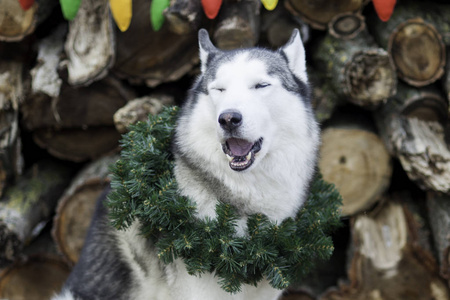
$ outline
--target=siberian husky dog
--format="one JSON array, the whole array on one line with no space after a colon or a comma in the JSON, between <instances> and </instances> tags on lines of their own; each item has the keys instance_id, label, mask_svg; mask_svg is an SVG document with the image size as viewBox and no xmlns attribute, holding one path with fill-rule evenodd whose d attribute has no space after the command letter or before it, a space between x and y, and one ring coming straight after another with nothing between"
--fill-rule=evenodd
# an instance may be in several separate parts
<instances>
[{"instance_id":1,"label":"siberian husky dog","mask_svg":"<svg viewBox=\"0 0 450 300\"><path fill-rule=\"evenodd\" d=\"M246 219L249 214L264 213L271 221L279 222L295 215L306 199L310 182L315 172L319 139L319 129L312 112L305 62L305 53L299 32L295 30L286 45L276 51L257 48L223 51L216 48L211 42L207 31L202 29L199 34L201 73L189 93L178 120L173 144L176 166L174 170L180 193L196 202L199 218L209 217L214 219L216 204L220 201L231 203L237 208L240 216L238 223L238 234L245 235ZM277 299L282 293L263 280L256 286L243 285L242 291L236 294L229 294L222 290L218 283L218 278L208 273L198 277L189 275L182 261L178 260L168 265L163 265L157 258L155 249L149 241L140 236L138 222L126 230L118 231L111 227L107 218L107 210L100 200L79 261L65 284L61 293L54 300L80 299L91 300L95 299L196 300L226 300Z\"/></svg>"}]
</instances>

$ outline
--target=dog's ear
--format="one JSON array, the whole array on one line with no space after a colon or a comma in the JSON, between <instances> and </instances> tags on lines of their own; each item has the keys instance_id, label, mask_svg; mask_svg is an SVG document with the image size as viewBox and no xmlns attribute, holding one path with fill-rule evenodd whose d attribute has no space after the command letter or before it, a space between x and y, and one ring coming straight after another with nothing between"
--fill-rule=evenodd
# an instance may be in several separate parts
<instances>
[{"instance_id":1,"label":"dog's ear","mask_svg":"<svg viewBox=\"0 0 450 300\"><path fill-rule=\"evenodd\" d=\"M200 29L198 33L199 47L200 56L201 70L202 74L206 69L207 61L208 61L208 57L213 53L218 51L217 49L212 43L209 36L208 31L202 28L203 29Z\"/></svg>"},{"instance_id":2,"label":"dog's ear","mask_svg":"<svg viewBox=\"0 0 450 300\"><path fill-rule=\"evenodd\" d=\"M300 34L298 29L294 29L292 34L288 42L280 49L287 59L290 70L300 79L305 82L307 82L306 64L305 55L305 50L301 39Z\"/></svg>"}]
</instances>

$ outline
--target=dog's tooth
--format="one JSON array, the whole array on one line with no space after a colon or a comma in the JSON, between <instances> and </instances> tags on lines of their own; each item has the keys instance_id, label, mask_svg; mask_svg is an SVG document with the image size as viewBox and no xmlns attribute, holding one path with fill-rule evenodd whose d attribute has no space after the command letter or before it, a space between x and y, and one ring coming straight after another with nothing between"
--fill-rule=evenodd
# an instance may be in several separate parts
<instances>
[{"instance_id":1,"label":"dog's tooth","mask_svg":"<svg viewBox=\"0 0 450 300\"><path fill-rule=\"evenodd\" d=\"M252 152L249 152L247 156L246 155L246 160L249 161L251 160L252 156Z\"/></svg>"},{"instance_id":2,"label":"dog's tooth","mask_svg":"<svg viewBox=\"0 0 450 300\"><path fill-rule=\"evenodd\" d=\"M233 159L233 157L227 154L226 155L226 156L230 163Z\"/></svg>"}]
</instances>

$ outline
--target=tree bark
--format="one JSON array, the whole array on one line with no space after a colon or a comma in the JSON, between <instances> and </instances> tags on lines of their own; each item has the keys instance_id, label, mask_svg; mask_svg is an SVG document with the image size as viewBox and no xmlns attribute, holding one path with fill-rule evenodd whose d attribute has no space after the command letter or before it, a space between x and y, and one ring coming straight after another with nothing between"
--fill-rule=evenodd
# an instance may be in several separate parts
<instances>
[{"instance_id":1,"label":"tree bark","mask_svg":"<svg viewBox=\"0 0 450 300\"><path fill-rule=\"evenodd\" d=\"M59 96L62 84L62 81L58 73L58 67L60 62L60 58L62 54L65 36L67 32L67 27L65 24L59 26L47 37L41 40L38 45L37 62L33 69L30 72L32 80L31 84L32 92L31 90L32 95L41 95L55 98Z\"/></svg>"},{"instance_id":2,"label":"tree bark","mask_svg":"<svg viewBox=\"0 0 450 300\"><path fill-rule=\"evenodd\" d=\"M58 158L74 162L82 162L94 159L106 154L118 151L120 136L114 126L97 126L86 129L63 129L59 130L50 128L46 129L40 129L33 132L33 139L38 146L47 150L52 155Z\"/></svg>"},{"instance_id":3,"label":"tree bark","mask_svg":"<svg viewBox=\"0 0 450 300\"><path fill-rule=\"evenodd\" d=\"M442 35L449 35L448 20L448 16L450 13L450 7L447 5L441 5L434 2L432 6L428 2L422 1L409 1L397 4L389 22L381 22L376 16L372 15L367 22L370 26L376 40L383 48L387 49L396 67L398 76L403 80L409 84L417 87L421 87L432 83L442 77L446 54Z\"/></svg>"},{"instance_id":4,"label":"tree bark","mask_svg":"<svg viewBox=\"0 0 450 300\"><path fill-rule=\"evenodd\" d=\"M27 97L21 108L23 125L32 132L34 141L40 146L56 157L67 160L78 162L96 158L104 154L117 149L120 134L115 130L113 116L115 112L126 104L128 100L135 98L135 94L112 76L85 87L75 88L66 84L61 85L58 96L54 97L50 95L51 93L36 85L32 88L35 93ZM58 88L51 88L56 92ZM39 82L36 79L33 83Z\"/></svg>"},{"instance_id":5,"label":"tree bark","mask_svg":"<svg viewBox=\"0 0 450 300\"><path fill-rule=\"evenodd\" d=\"M155 115L162 111L164 106L169 106L175 104L173 97L167 96L149 96L136 99L129 102L123 107L117 111L114 115L114 121L116 128L118 132L123 133L127 132L127 128L132 124L134 124L140 121L147 121L149 114Z\"/></svg>"},{"instance_id":6,"label":"tree bark","mask_svg":"<svg viewBox=\"0 0 450 300\"><path fill-rule=\"evenodd\" d=\"M353 253L351 260L351 267L348 274L350 281L349 285L341 286L340 289L327 292L320 300L359 300L374 299L381 300L414 299L428 299L445 300L450 296L448 288L437 272L437 266L431 254L419 247L416 241L418 225L408 210L393 198L385 202L385 206L378 211L371 214L361 214L352 219Z\"/></svg>"},{"instance_id":7,"label":"tree bark","mask_svg":"<svg viewBox=\"0 0 450 300\"><path fill-rule=\"evenodd\" d=\"M437 251L440 264L441 275L448 281L448 285L450 286L450 235L448 229L450 226L450 199L448 195L444 195L433 192L429 192L427 196L427 201L428 213L434 241L435 247Z\"/></svg>"},{"instance_id":8,"label":"tree bark","mask_svg":"<svg viewBox=\"0 0 450 300\"><path fill-rule=\"evenodd\" d=\"M33 130L50 128L63 129L70 129L106 126L110 126L114 125L113 118L114 113L123 106L130 100L134 98L135 94L127 88L119 81L110 76L105 79L94 83L87 87L74 88L66 84L61 85L58 97L51 97L46 93L38 92L33 94L26 98L21 108L24 124L28 130ZM32 86L34 91L43 89L36 86Z\"/></svg>"},{"instance_id":9,"label":"tree bark","mask_svg":"<svg viewBox=\"0 0 450 300\"><path fill-rule=\"evenodd\" d=\"M294 16L287 11L282 5L278 5L273 11L268 12L264 10L261 13L261 32L265 34L267 40L272 47L279 48L288 42L294 29L299 29L302 41L305 44L309 42L311 34L311 29L309 25L304 22L298 17Z\"/></svg>"},{"instance_id":10,"label":"tree bark","mask_svg":"<svg viewBox=\"0 0 450 300\"><path fill-rule=\"evenodd\" d=\"M115 56L115 37L112 22L110 15L108 1L104 0L97 1L93 0L82 0L76 18L69 23L69 32L65 44L65 52L67 56L67 60L62 63L67 66L68 76L68 83L71 85L87 85L94 81L104 78L108 73L114 62Z\"/></svg>"},{"instance_id":11,"label":"tree bark","mask_svg":"<svg viewBox=\"0 0 450 300\"><path fill-rule=\"evenodd\" d=\"M302 19L316 29L325 30L329 21L335 16L341 13L348 12L354 12L361 11L364 6L366 1L362 0L322 0L318 1L298 0L285 0L285 5L292 14L300 16Z\"/></svg>"},{"instance_id":12,"label":"tree bark","mask_svg":"<svg viewBox=\"0 0 450 300\"><path fill-rule=\"evenodd\" d=\"M42 256L33 256L18 262L3 271L0 275L0 298L5 299L22 299L45 300L50 299L55 293L59 292L70 272L70 268L59 258L51 256Z\"/></svg>"},{"instance_id":13,"label":"tree bark","mask_svg":"<svg viewBox=\"0 0 450 300\"><path fill-rule=\"evenodd\" d=\"M17 62L12 62L0 61L0 197L7 184L21 174L23 169L23 159L21 151L21 145L18 115L19 117L19 103L24 94L22 71L22 64Z\"/></svg>"},{"instance_id":14,"label":"tree bark","mask_svg":"<svg viewBox=\"0 0 450 300\"><path fill-rule=\"evenodd\" d=\"M7 189L0 203L0 228L2 241L0 244L0 265L13 261L22 249L23 245L27 243L35 237L34 229L43 222L47 222L50 218L56 205L57 200L61 195L64 189L68 185L72 173L71 168L63 164L52 161L43 161L33 166L23 175L15 185Z\"/></svg>"},{"instance_id":15,"label":"tree bark","mask_svg":"<svg viewBox=\"0 0 450 300\"><path fill-rule=\"evenodd\" d=\"M322 135L322 144L320 150L319 168L325 180L335 184L343 199L342 216L350 216L368 210L375 204L387 189L389 185L392 172L391 159L381 139L374 133L361 124L345 122L338 125L333 125L323 130Z\"/></svg>"},{"instance_id":16,"label":"tree bark","mask_svg":"<svg viewBox=\"0 0 450 300\"><path fill-rule=\"evenodd\" d=\"M389 59L387 52L377 46L366 30L359 33L355 38L347 40L338 39L328 34L320 40L316 48L313 53L313 62L316 68L321 69L326 75L336 94L359 106L371 109L378 107L382 103L389 97L395 94L396 84L397 82L394 68Z\"/></svg>"},{"instance_id":17,"label":"tree bark","mask_svg":"<svg viewBox=\"0 0 450 300\"><path fill-rule=\"evenodd\" d=\"M213 36L217 47L221 49L227 50L239 48L246 48L254 46L259 39L260 25L260 10L261 2L257 0L247 0L235 2L227 1L224 2L217 20L217 25Z\"/></svg>"},{"instance_id":18,"label":"tree bark","mask_svg":"<svg viewBox=\"0 0 450 300\"><path fill-rule=\"evenodd\" d=\"M308 65L309 75L309 80L311 84L312 88L312 103L314 110L315 115L317 119L320 123L324 122L330 118L338 106L346 102L346 99L341 97L335 93L334 89L330 82L322 72Z\"/></svg>"},{"instance_id":19,"label":"tree bark","mask_svg":"<svg viewBox=\"0 0 450 300\"><path fill-rule=\"evenodd\" d=\"M116 54L116 61L112 71L122 78L126 78L131 82L137 84L144 83L150 87L154 87L162 83L178 80L192 69L194 65L198 63L198 52L197 33L179 35L169 31L169 24L165 24L157 33L150 29L148 18L148 12L150 8L150 2L143 0L137 0L133 2L133 17L129 29L125 32L116 34L117 49Z\"/></svg>"},{"instance_id":20,"label":"tree bark","mask_svg":"<svg viewBox=\"0 0 450 300\"><path fill-rule=\"evenodd\" d=\"M82 169L73 180L59 201L57 209L57 213L54 218L54 222L52 232L53 237L60 251L68 262L73 265L78 261L79 255L84 244L85 237L92 218L98 197L109 184L109 166L117 160L119 156L106 156L89 164Z\"/></svg>"},{"instance_id":21,"label":"tree bark","mask_svg":"<svg viewBox=\"0 0 450 300\"><path fill-rule=\"evenodd\" d=\"M448 104L438 91L432 87L419 89L399 84L397 95L389 100L376 115L377 123L380 134L390 153L399 159L409 178L425 190L429 189L446 193L450 193L450 152L445 141L443 125L447 119Z\"/></svg>"},{"instance_id":22,"label":"tree bark","mask_svg":"<svg viewBox=\"0 0 450 300\"><path fill-rule=\"evenodd\" d=\"M179 35L183 34L196 33L200 25L202 18L203 11L200 2L195 0L170 0L170 5L163 13L169 25L171 31Z\"/></svg>"}]
</instances>

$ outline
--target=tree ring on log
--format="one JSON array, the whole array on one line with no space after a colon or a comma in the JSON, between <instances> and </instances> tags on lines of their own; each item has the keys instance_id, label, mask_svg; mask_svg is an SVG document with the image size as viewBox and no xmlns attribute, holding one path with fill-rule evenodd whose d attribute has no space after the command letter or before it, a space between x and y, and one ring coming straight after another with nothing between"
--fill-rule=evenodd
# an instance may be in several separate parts
<instances>
[{"instance_id":1,"label":"tree ring on log","mask_svg":"<svg viewBox=\"0 0 450 300\"><path fill-rule=\"evenodd\" d=\"M391 158L380 138L375 134L369 131L358 128L339 128L329 127L324 130L322 136L322 145L320 151L321 158L319 162L319 167L323 175L324 179L335 184L343 198L343 203L342 216L350 216L370 208L379 200L379 196L386 190L389 184L392 172Z\"/></svg>"},{"instance_id":2,"label":"tree ring on log","mask_svg":"<svg viewBox=\"0 0 450 300\"><path fill-rule=\"evenodd\" d=\"M388 51L396 67L397 71L399 77L409 84L419 87L427 85L439 79L444 73L444 67L446 59L445 46L439 33L433 25L425 22L420 18L414 18L406 21L397 26L391 35L388 42Z\"/></svg>"},{"instance_id":3,"label":"tree ring on log","mask_svg":"<svg viewBox=\"0 0 450 300\"><path fill-rule=\"evenodd\" d=\"M327 0L318 0L314 1L306 0L287 0L285 3L286 8L293 14L298 16L312 27L313 29L326 30L328 24L332 18L338 14L346 12L355 12L361 10L365 4L365 0L335 0L331 1Z\"/></svg>"},{"instance_id":4,"label":"tree ring on log","mask_svg":"<svg viewBox=\"0 0 450 300\"><path fill-rule=\"evenodd\" d=\"M346 39L352 39L358 35L362 31L366 29L365 21L365 17L360 14L347 13L343 13L335 16L328 24L328 30L331 35L337 38Z\"/></svg>"},{"instance_id":5,"label":"tree ring on log","mask_svg":"<svg viewBox=\"0 0 450 300\"><path fill-rule=\"evenodd\" d=\"M414 117L420 120L427 121L435 121L439 122L444 125L448 118L448 105L445 100L445 99L436 94L430 93L421 93L421 94L406 100L400 109L400 114L409 117Z\"/></svg>"},{"instance_id":6,"label":"tree ring on log","mask_svg":"<svg viewBox=\"0 0 450 300\"><path fill-rule=\"evenodd\" d=\"M371 50L360 51L354 54L352 60L345 68L344 72L345 84L345 88L351 97L350 101L361 106L376 106L380 104L393 94L395 94L397 82L395 71L387 52L381 49Z\"/></svg>"}]
</instances>

